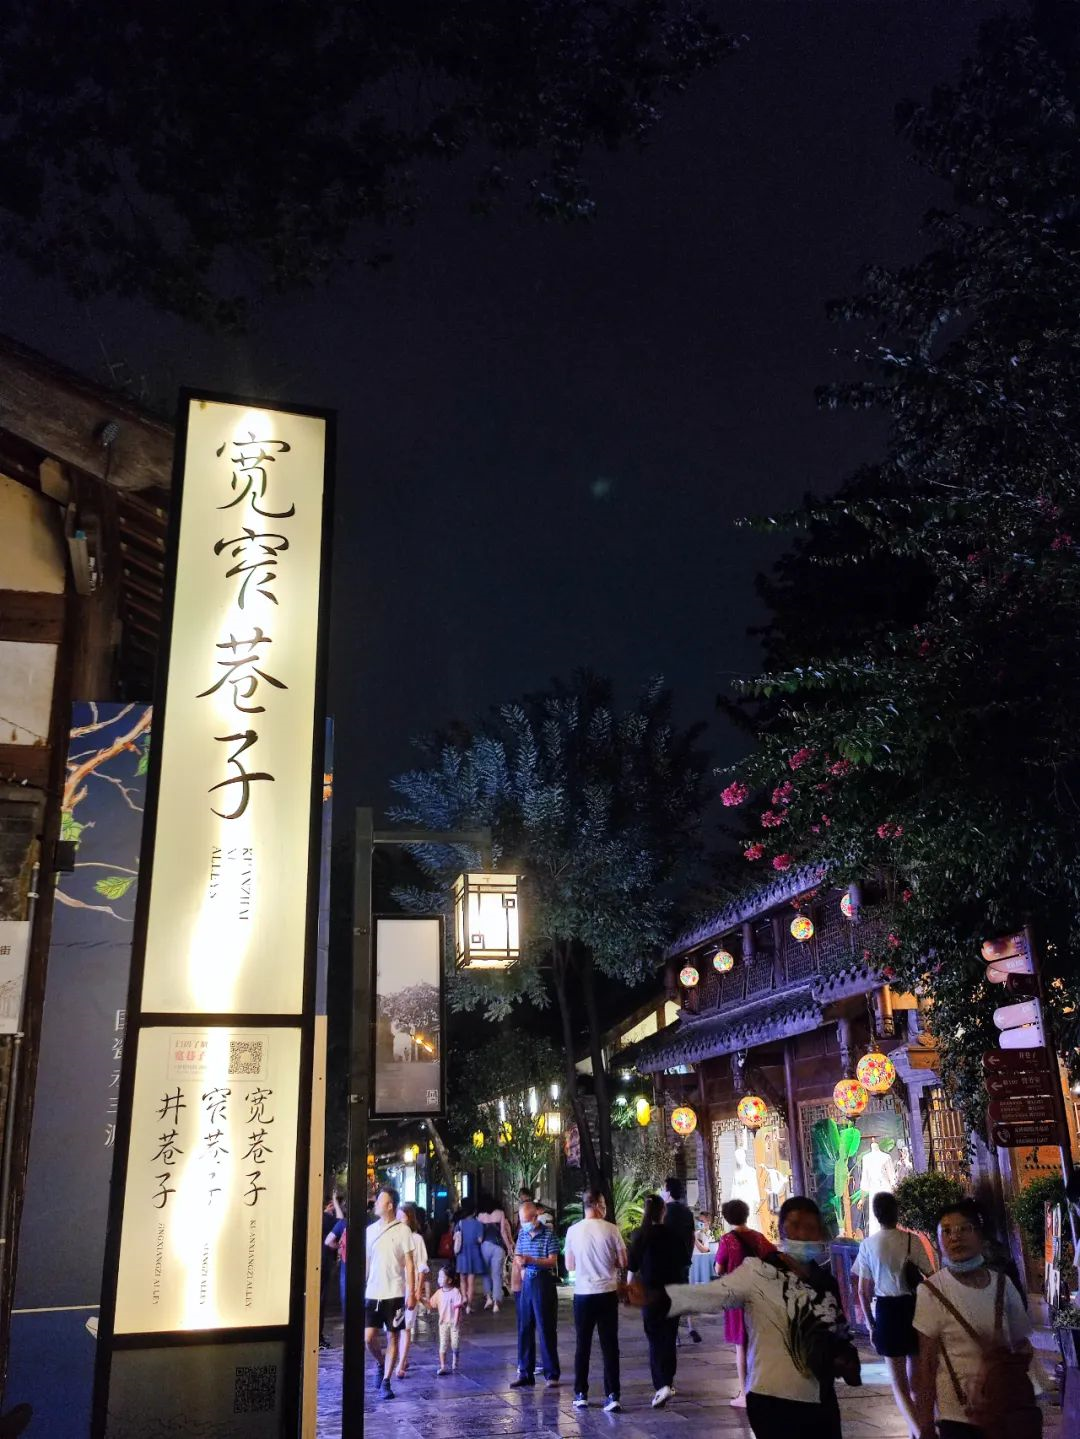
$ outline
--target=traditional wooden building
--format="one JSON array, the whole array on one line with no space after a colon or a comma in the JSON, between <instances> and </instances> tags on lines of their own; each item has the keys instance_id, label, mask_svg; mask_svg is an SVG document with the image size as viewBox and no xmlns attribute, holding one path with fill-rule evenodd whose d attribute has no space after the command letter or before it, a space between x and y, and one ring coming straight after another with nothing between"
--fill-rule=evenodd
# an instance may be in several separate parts
<instances>
[{"instance_id":1,"label":"traditional wooden building","mask_svg":"<svg viewBox=\"0 0 1080 1439\"><path fill-rule=\"evenodd\" d=\"M117 393L89 382L15 342L0 336L0 1111L3 1115L0 1214L3 1238L0 1280L0 1353L6 1361L8 1325L37 1063L56 874L72 863L71 847L60 837L72 701L149 701L160 628L167 500L173 450L172 428ZM79 1222L78 1176L56 1176L59 1211L66 1225Z\"/></svg>"},{"instance_id":2,"label":"traditional wooden building","mask_svg":"<svg viewBox=\"0 0 1080 1439\"><path fill-rule=\"evenodd\" d=\"M785 1197L798 1192L816 1197L837 1235L863 1235L870 1224L868 1197L912 1172L935 1168L968 1180L969 1139L960 1114L950 1106L937 1066L937 1054L923 1027L923 1001L894 989L865 956L880 952L881 933L871 897L829 885L818 870L794 870L683 933L666 955L669 996L680 1004L680 1020L634 1049L637 1072L651 1077L669 1112L677 1106L688 1110L697 1170L699 1206L713 1214L728 1197L745 1198L751 1209L751 1224L775 1234L775 1216ZM880 1094L853 1090L847 1119L834 1101L838 1082L854 1079L859 1062L867 1055L884 1055L888 1064L872 1063L890 1083ZM858 1131L843 1138L837 1152L837 1126Z\"/></svg>"}]
</instances>

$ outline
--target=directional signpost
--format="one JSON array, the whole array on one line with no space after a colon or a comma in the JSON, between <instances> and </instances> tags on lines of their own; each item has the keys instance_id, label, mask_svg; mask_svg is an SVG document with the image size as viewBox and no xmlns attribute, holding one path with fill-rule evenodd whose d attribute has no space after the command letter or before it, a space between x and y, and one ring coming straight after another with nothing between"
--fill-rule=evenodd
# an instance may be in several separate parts
<instances>
[{"instance_id":1,"label":"directional signpost","mask_svg":"<svg viewBox=\"0 0 1080 1439\"><path fill-rule=\"evenodd\" d=\"M1063 1170L1067 1175L1072 1168L1057 1059L1049 1044L1042 1011L1041 978L1031 934L1027 931L984 942L982 949L988 982L1002 985L1014 1001L996 1008L993 1021L1000 1032L999 1048L983 1053L984 1080L990 1100L988 1112L993 1142L1003 1147L1062 1145Z\"/></svg>"}]
</instances>

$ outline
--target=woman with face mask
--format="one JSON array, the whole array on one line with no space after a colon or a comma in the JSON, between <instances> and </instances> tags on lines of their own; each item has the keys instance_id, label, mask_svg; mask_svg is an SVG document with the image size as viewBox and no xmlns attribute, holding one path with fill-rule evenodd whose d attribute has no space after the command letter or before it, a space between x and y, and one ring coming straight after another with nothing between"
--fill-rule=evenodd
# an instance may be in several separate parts
<instances>
[{"instance_id":1,"label":"woman with face mask","mask_svg":"<svg viewBox=\"0 0 1080 1439\"><path fill-rule=\"evenodd\" d=\"M840 1439L840 1417L833 1384L838 1375L851 1384L860 1384L858 1355L850 1339L836 1283L829 1268L829 1245L817 1204L799 1195L784 1202L779 1214L780 1253L762 1258L748 1256L732 1273L707 1286L669 1285L657 1294L636 1283L628 1287L627 1299L656 1314L674 1317L692 1307L698 1312L743 1309L747 1343L746 1414L756 1439Z\"/></svg>"},{"instance_id":2,"label":"woman with face mask","mask_svg":"<svg viewBox=\"0 0 1080 1439\"><path fill-rule=\"evenodd\" d=\"M996 1439L1001 1433L1013 1439L1036 1439L1041 1432L1041 1417L1027 1372L1032 1355L1029 1339L1033 1326L1015 1284L1004 1274L987 1267L982 1214L973 1200L965 1199L947 1207L939 1216L937 1230L944 1271L924 1281L918 1288L913 1325L920 1339L914 1378L914 1403L917 1433L925 1439Z\"/></svg>"}]
</instances>

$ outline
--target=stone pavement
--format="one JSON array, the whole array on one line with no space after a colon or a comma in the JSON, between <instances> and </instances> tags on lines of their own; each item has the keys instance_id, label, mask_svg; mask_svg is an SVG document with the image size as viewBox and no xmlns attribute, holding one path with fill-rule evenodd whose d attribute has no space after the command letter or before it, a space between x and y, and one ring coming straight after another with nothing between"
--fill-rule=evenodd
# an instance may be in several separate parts
<instances>
[{"instance_id":1,"label":"stone pavement","mask_svg":"<svg viewBox=\"0 0 1080 1439\"><path fill-rule=\"evenodd\" d=\"M612 1416L602 1413L602 1381L598 1343L594 1342L590 1396L593 1408L573 1410L573 1325L569 1289L560 1290L559 1345L563 1383L549 1390L539 1376L536 1390L512 1391L507 1386L515 1374L516 1336L512 1303L507 1303L499 1316L481 1312L464 1321L459 1375L436 1379L437 1331L433 1316L414 1344L408 1378L394 1384L396 1399L382 1402L367 1394L364 1432L379 1439L586 1439L694 1439L715 1434L722 1439L752 1439L744 1411L731 1410L729 1400L737 1390L733 1349L724 1343L721 1316L707 1316L698 1322L704 1342L693 1346L684 1335L679 1357L676 1397L662 1410L652 1410L646 1347L638 1314L624 1310L619 1313L623 1412ZM863 1388L838 1387L845 1439L906 1439L906 1432L894 1405L883 1363L867 1350L863 1353ZM333 1318L327 1325L333 1347L320 1356L318 1439L341 1439L341 1323ZM1063 1439L1057 1405L1046 1407L1045 1439ZM344 1439L361 1439L357 1430Z\"/></svg>"}]
</instances>

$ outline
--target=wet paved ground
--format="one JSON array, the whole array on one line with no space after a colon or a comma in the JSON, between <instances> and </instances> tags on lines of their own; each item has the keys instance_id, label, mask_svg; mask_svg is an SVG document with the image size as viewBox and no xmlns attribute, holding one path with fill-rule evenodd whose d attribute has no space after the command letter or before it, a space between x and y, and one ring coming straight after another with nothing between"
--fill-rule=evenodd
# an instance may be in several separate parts
<instances>
[{"instance_id":1,"label":"wet paved ground","mask_svg":"<svg viewBox=\"0 0 1080 1439\"><path fill-rule=\"evenodd\" d=\"M676 1397L662 1410L651 1410L652 1387L648 1375L647 1352L639 1316L621 1311L622 1414L602 1413L600 1354L594 1342L590 1409L573 1410L573 1327L569 1288L560 1293L559 1348L564 1383L548 1390L540 1377L536 1390L510 1391L507 1384L515 1376L516 1336L512 1306L508 1303L498 1317L486 1313L470 1316L463 1331L459 1375L436 1379L437 1330L431 1321L413 1346L409 1377L394 1384L397 1397L387 1403L367 1394L365 1433L378 1439L567 1439L594 1439L594 1435L623 1439L692 1439L715 1434L724 1439L751 1439L744 1412L732 1410L728 1404L737 1389L733 1350L723 1342L721 1317L711 1316L698 1321L704 1343L692 1346L685 1337L679 1355ZM863 1353L863 1388L854 1390L838 1384L845 1439L905 1439L906 1432L895 1408L882 1363L868 1351ZM321 1355L318 1439L339 1439L341 1432L341 1325L334 1319L327 1324L333 1347ZM1063 1439L1057 1405L1046 1407L1045 1439ZM344 1439L360 1439L356 1430Z\"/></svg>"}]
</instances>

